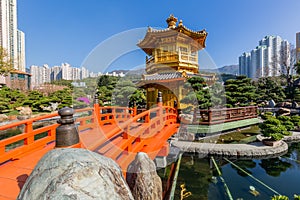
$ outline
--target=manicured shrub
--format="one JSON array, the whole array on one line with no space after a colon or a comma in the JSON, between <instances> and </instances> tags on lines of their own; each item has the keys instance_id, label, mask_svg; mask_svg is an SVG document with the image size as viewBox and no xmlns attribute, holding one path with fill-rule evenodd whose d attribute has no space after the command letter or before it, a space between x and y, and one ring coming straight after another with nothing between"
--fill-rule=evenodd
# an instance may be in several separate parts
<instances>
[{"instance_id":1,"label":"manicured shrub","mask_svg":"<svg viewBox=\"0 0 300 200\"><path fill-rule=\"evenodd\" d=\"M285 135L290 135L290 133L287 129L288 126L289 128L293 127L293 123L292 122L288 121L284 122L289 124L287 124L287 126L283 125L280 120L275 117L270 117L261 124L259 124L259 128L261 129L261 133L266 137L270 137L272 141L273 140L276 141L281 140L284 136ZM287 123L289 122L291 123Z\"/></svg>"},{"instance_id":2,"label":"manicured shrub","mask_svg":"<svg viewBox=\"0 0 300 200\"><path fill-rule=\"evenodd\" d=\"M291 117L291 121L293 122L294 126L299 127L300 125L300 116L296 115Z\"/></svg>"},{"instance_id":3,"label":"manicured shrub","mask_svg":"<svg viewBox=\"0 0 300 200\"><path fill-rule=\"evenodd\" d=\"M289 121L292 119L290 117L286 116L279 116L276 118L282 122Z\"/></svg>"},{"instance_id":4,"label":"manicured shrub","mask_svg":"<svg viewBox=\"0 0 300 200\"><path fill-rule=\"evenodd\" d=\"M281 123L286 127L286 128L288 131L296 129L295 128L294 123L290 121L285 121Z\"/></svg>"},{"instance_id":5,"label":"manicured shrub","mask_svg":"<svg viewBox=\"0 0 300 200\"><path fill-rule=\"evenodd\" d=\"M265 120L269 119L268 118L273 116L273 113L271 112L265 112L265 113L261 115L261 118Z\"/></svg>"}]
</instances>

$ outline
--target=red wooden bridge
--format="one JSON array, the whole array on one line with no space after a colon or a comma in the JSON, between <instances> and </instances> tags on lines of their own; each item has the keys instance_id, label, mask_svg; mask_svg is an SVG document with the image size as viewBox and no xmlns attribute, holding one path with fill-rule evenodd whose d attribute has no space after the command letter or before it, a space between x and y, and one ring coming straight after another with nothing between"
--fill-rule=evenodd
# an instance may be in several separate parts
<instances>
[{"instance_id":1,"label":"red wooden bridge","mask_svg":"<svg viewBox=\"0 0 300 200\"><path fill-rule=\"evenodd\" d=\"M178 129L176 109L169 107L164 107L159 102L157 107L138 114L136 108L110 107L101 107L96 103L93 108L89 108L74 110L79 117L75 121L79 134L80 142L68 147L79 148L85 148L111 158L115 160L125 173L127 168L134 158L137 152L146 152L152 160L157 156L164 156L168 155L169 147L167 141ZM23 133L1 140L0 144L0 182L0 199L15 199L26 180L37 163L44 154L56 147L56 130L60 124L55 123L38 128L34 128L37 122L59 116L58 112L9 124L0 127L0 131L22 127Z\"/></svg>"},{"instance_id":2,"label":"red wooden bridge","mask_svg":"<svg viewBox=\"0 0 300 200\"><path fill-rule=\"evenodd\" d=\"M163 106L160 100L156 107L137 114L137 108L113 107L100 107L98 103L95 103L93 108L87 108L75 110L75 123L78 128L75 128L72 109L67 109L63 117L64 108L58 112L5 125L0 127L0 133L13 129L21 129L22 133L0 140L0 200L16 199L16 198L29 175L43 155L54 148L66 147L71 148L84 148L111 158L117 162L125 174L128 166L132 162L135 157L137 152L146 152L152 160L157 156L167 156L169 152L169 145L167 141L171 136L177 132L179 125L177 122L177 111L175 108ZM221 110L221 114L209 111L207 111L207 117L204 116L202 120L206 123L211 124L225 122L219 119L223 113L230 113L230 122L234 118L239 121L241 118L257 117L256 108L250 106L248 109L244 108L236 109ZM57 130L63 126L63 123L70 124L74 127L79 138L77 142L71 145L65 145L59 141L70 136L66 134L59 134ZM43 121L49 121L59 117L59 113L61 116L61 125L55 121L46 125L37 125Z\"/></svg>"}]
</instances>

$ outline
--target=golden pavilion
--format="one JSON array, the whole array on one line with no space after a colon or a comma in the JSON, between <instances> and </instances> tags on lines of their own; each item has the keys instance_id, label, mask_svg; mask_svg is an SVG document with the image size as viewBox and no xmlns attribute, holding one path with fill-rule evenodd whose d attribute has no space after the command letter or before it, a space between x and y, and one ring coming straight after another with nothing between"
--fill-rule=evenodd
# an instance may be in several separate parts
<instances>
[{"instance_id":1,"label":"golden pavilion","mask_svg":"<svg viewBox=\"0 0 300 200\"><path fill-rule=\"evenodd\" d=\"M208 33L204 30L198 31L193 31L184 26L181 19L177 25L177 18L172 15L167 20L168 28L161 30L154 29L149 27L145 36L137 45L147 54L146 59L146 73L143 77L139 85L147 90L147 109L155 105L156 105L156 99L159 91L162 92L163 100L163 104L167 106L176 106L180 109L184 109L187 105L180 104L180 100L188 93L183 87L188 77L201 76L199 72L198 55L198 51L204 49L206 38ZM214 75L210 75L204 79L207 81L214 81L215 77Z\"/></svg>"}]
</instances>

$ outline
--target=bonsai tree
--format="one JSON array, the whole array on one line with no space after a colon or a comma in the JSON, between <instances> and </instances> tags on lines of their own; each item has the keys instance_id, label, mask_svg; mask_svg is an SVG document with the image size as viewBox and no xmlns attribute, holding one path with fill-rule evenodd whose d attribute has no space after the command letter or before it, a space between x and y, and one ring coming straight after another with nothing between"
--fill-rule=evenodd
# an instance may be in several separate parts
<instances>
[{"instance_id":1,"label":"bonsai tree","mask_svg":"<svg viewBox=\"0 0 300 200\"><path fill-rule=\"evenodd\" d=\"M261 133L266 137L269 137L271 140L276 141L281 140L284 136L285 135L289 135L292 133L288 132L288 131L285 125L282 124L280 120L275 118L276 117L269 117L268 119L263 122L264 123L259 124L259 128L261 129Z\"/></svg>"}]
</instances>

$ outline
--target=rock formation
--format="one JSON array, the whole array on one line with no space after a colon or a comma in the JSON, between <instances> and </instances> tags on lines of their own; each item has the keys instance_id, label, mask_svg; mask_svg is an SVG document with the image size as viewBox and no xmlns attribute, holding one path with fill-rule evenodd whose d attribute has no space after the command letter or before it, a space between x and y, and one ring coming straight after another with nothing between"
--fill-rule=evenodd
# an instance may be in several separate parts
<instances>
[{"instance_id":1,"label":"rock formation","mask_svg":"<svg viewBox=\"0 0 300 200\"><path fill-rule=\"evenodd\" d=\"M7 120L8 120L8 116L4 114L0 114L0 122Z\"/></svg>"},{"instance_id":2,"label":"rock formation","mask_svg":"<svg viewBox=\"0 0 300 200\"><path fill-rule=\"evenodd\" d=\"M126 180L130 188L135 200L158 200L162 199L162 185L160 177L157 175L156 171L156 167L154 163L148 156L146 153L141 152L139 153L138 153L135 159L128 168L127 177L126 175Z\"/></svg>"},{"instance_id":3,"label":"rock formation","mask_svg":"<svg viewBox=\"0 0 300 200\"><path fill-rule=\"evenodd\" d=\"M84 149L56 149L47 153L38 163L27 180L20 193L17 199L22 200L63 199L79 200L83 199L87 200L92 199L103 199L107 200L120 199L129 200L133 199L131 192L122 175L121 169L119 167L113 160Z\"/></svg>"},{"instance_id":4,"label":"rock formation","mask_svg":"<svg viewBox=\"0 0 300 200\"><path fill-rule=\"evenodd\" d=\"M30 107L18 107L17 110L19 110L19 115L31 116L32 115L32 111Z\"/></svg>"}]
</instances>

